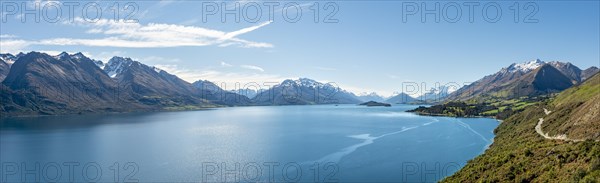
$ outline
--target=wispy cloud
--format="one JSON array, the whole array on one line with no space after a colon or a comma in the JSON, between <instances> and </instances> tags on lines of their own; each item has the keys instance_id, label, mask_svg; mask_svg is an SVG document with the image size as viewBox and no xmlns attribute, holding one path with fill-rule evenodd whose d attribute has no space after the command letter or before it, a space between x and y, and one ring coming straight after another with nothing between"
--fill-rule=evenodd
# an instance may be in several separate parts
<instances>
[{"instance_id":1,"label":"wispy cloud","mask_svg":"<svg viewBox=\"0 0 600 183\"><path fill-rule=\"evenodd\" d=\"M260 67L252 65L240 65L240 67L247 69L253 70L257 71L264 72L264 69Z\"/></svg>"},{"instance_id":2,"label":"wispy cloud","mask_svg":"<svg viewBox=\"0 0 600 183\"><path fill-rule=\"evenodd\" d=\"M254 31L271 23L270 21L235 31L227 32L199 27L193 26L186 26L174 24L168 24L154 23L144 24L102 19L94 23L88 22L81 18L75 18L75 22L68 22L64 24L83 26L89 28L85 33L101 36L98 38L53 38L37 40L28 40L14 39L17 37L10 35L4 35L2 38L2 51L8 51L21 50L25 47L33 45L66 46L83 46L106 47L135 48L148 48L171 47L194 46L206 46L215 45L222 47L235 45L246 48L270 48L274 46L269 43L249 41L236 37Z\"/></svg>"},{"instance_id":3,"label":"wispy cloud","mask_svg":"<svg viewBox=\"0 0 600 183\"><path fill-rule=\"evenodd\" d=\"M7 39L16 38L19 36L7 34L0 34L0 39Z\"/></svg>"},{"instance_id":4,"label":"wispy cloud","mask_svg":"<svg viewBox=\"0 0 600 183\"><path fill-rule=\"evenodd\" d=\"M17 40L0 38L0 52L5 53L17 53L23 51L26 47L30 45L31 44L26 41L22 40Z\"/></svg>"},{"instance_id":5,"label":"wispy cloud","mask_svg":"<svg viewBox=\"0 0 600 183\"><path fill-rule=\"evenodd\" d=\"M154 66L172 74L174 74L186 81L191 82L189 83L199 80L208 80L216 83L225 85L228 89L232 89L237 86L242 87L246 85L253 84L257 84L261 86L268 85L273 85L287 79L296 77L283 77L278 75L262 73L231 72L213 69L194 69L182 68L176 65L170 64L172 65L156 65Z\"/></svg>"},{"instance_id":6,"label":"wispy cloud","mask_svg":"<svg viewBox=\"0 0 600 183\"><path fill-rule=\"evenodd\" d=\"M222 67L231 67L234 66L223 61L221 61L220 64Z\"/></svg>"}]
</instances>

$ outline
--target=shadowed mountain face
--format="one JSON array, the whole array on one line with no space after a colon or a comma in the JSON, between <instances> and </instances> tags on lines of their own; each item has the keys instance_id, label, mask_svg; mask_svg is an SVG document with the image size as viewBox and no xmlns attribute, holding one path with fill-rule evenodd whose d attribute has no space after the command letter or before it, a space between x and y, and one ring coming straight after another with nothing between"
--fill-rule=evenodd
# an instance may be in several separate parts
<instances>
[{"instance_id":1,"label":"shadowed mountain face","mask_svg":"<svg viewBox=\"0 0 600 183\"><path fill-rule=\"evenodd\" d=\"M548 63L538 60L519 64L513 64L494 74L485 77L452 93L447 97L447 101L461 100L462 101L469 100L484 101L488 98L503 98L507 99L519 97L559 92L573 85L581 82L598 71L597 69L591 68L584 71L569 63L556 62L556 61Z\"/></svg>"},{"instance_id":2,"label":"shadowed mountain face","mask_svg":"<svg viewBox=\"0 0 600 183\"><path fill-rule=\"evenodd\" d=\"M573 84L580 83L582 80L582 70L574 65L570 63L565 63L554 61L550 62L547 63L561 72L561 73L570 79Z\"/></svg>"},{"instance_id":3,"label":"shadowed mountain face","mask_svg":"<svg viewBox=\"0 0 600 183\"><path fill-rule=\"evenodd\" d=\"M574 81L555 68L547 64L527 74L518 80L509 85L504 86L507 88L501 88L500 91L502 92L507 91L505 96L509 98L514 98L522 96L532 96L559 92L572 86Z\"/></svg>"},{"instance_id":4,"label":"shadowed mountain face","mask_svg":"<svg viewBox=\"0 0 600 183\"><path fill-rule=\"evenodd\" d=\"M25 55L22 53L20 53L16 56L6 53L8 54L0 54L0 81L1 83L8 74L10 70L11 65L16 61L19 57Z\"/></svg>"},{"instance_id":5,"label":"shadowed mountain face","mask_svg":"<svg viewBox=\"0 0 600 183\"><path fill-rule=\"evenodd\" d=\"M252 103L249 98L243 95L228 91L224 90L215 84L209 81L205 80L199 80L191 84L198 90L197 94L202 98L214 103L218 104L231 106L242 105L248 105Z\"/></svg>"},{"instance_id":6,"label":"shadowed mountain face","mask_svg":"<svg viewBox=\"0 0 600 183\"><path fill-rule=\"evenodd\" d=\"M80 111L79 112L102 110L110 111L113 110L120 110L126 107L136 107L127 103L120 105L114 105L121 99L128 99L129 95L119 95L116 83L111 80L92 60L80 54L70 55L63 53L55 57L42 53L32 52L20 57L11 67L10 72L2 83L12 91L13 99L19 98L19 100L14 100L15 103L20 104L25 108L33 109L43 114L51 114Z\"/></svg>"},{"instance_id":7,"label":"shadowed mountain face","mask_svg":"<svg viewBox=\"0 0 600 183\"><path fill-rule=\"evenodd\" d=\"M195 88L190 84L173 75L157 69L132 60L128 58L114 57L109 61L105 67L104 72L111 75L118 84L120 90L127 93L131 93L132 97L136 100L146 105L159 105L163 106L178 105L195 105L209 103L199 97L193 96L196 92Z\"/></svg>"},{"instance_id":8,"label":"shadowed mountain face","mask_svg":"<svg viewBox=\"0 0 600 183\"><path fill-rule=\"evenodd\" d=\"M10 68L10 67L1 57L0 59L0 82L4 80L4 78L8 75Z\"/></svg>"},{"instance_id":9,"label":"shadowed mountain face","mask_svg":"<svg viewBox=\"0 0 600 183\"><path fill-rule=\"evenodd\" d=\"M297 80L291 80L289 79L284 81L280 84L258 94L252 99L252 102L257 105L295 105L318 104L357 104L361 102L355 95L329 83L325 84L306 78L301 78Z\"/></svg>"}]
</instances>

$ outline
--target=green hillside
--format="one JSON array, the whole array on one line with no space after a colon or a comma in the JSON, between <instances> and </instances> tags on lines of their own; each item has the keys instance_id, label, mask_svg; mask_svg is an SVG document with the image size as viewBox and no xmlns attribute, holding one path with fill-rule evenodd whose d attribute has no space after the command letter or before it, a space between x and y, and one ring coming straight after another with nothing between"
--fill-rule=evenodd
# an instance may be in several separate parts
<instances>
[{"instance_id":1,"label":"green hillside","mask_svg":"<svg viewBox=\"0 0 600 183\"><path fill-rule=\"evenodd\" d=\"M510 117L500 124L496 131L496 137L493 143L485 153L468 162L466 166L454 175L447 178L441 182L600 182L600 140L599 136L600 118L600 73L585 82L562 92L554 99L528 107L524 111ZM545 120L541 127L549 136L564 135L568 140L560 140L546 139L539 134L535 130L540 118ZM544 109L552 111L547 115Z\"/></svg>"}]
</instances>

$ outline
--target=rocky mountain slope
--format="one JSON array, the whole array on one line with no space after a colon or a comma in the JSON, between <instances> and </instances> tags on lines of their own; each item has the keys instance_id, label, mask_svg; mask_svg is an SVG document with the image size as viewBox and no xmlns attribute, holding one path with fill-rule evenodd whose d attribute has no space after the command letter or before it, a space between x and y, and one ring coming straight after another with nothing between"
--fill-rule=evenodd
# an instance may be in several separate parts
<instances>
[{"instance_id":1,"label":"rocky mountain slope","mask_svg":"<svg viewBox=\"0 0 600 183\"><path fill-rule=\"evenodd\" d=\"M10 70L10 65L1 58L0 59L0 82L3 81L8 74Z\"/></svg>"},{"instance_id":2,"label":"rocky mountain slope","mask_svg":"<svg viewBox=\"0 0 600 183\"><path fill-rule=\"evenodd\" d=\"M193 86L177 77L166 72L130 59L130 58L114 57L109 60L104 70L107 75L112 77L118 84L120 91L131 94L134 99L146 105L160 105L164 106L177 105L191 105L207 103L207 101L196 96L193 94L197 93Z\"/></svg>"},{"instance_id":3,"label":"rocky mountain slope","mask_svg":"<svg viewBox=\"0 0 600 183\"><path fill-rule=\"evenodd\" d=\"M129 100L130 96L126 94L120 95L115 95L118 90L117 84L113 81L99 68L95 64L92 60L80 54L70 55L65 53L54 57L43 53L31 52L19 58L19 59L12 64L10 71L3 83L12 93L3 95L12 95L13 101L25 108L44 114L53 114L73 112L90 112L100 110L108 111L117 110L123 110L127 108L135 108L142 107L131 103L124 103L121 105L115 105L121 100Z\"/></svg>"}]
</instances>

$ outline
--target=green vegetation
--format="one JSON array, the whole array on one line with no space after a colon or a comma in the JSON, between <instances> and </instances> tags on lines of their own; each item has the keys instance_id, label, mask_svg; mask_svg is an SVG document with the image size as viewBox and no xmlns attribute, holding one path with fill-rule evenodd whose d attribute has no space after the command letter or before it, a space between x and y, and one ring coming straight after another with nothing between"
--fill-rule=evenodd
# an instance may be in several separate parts
<instances>
[{"instance_id":1,"label":"green vegetation","mask_svg":"<svg viewBox=\"0 0 600 183\"><path fill-rule=\"evenodd\" d=\"M208 106L200 106L190 105L186 105L184 106L175 106L165 107L162 109L169 111L181 111L194 110L198 110L210 108L217 107L217 106L210 107Z\"/></svg>"},{"instance_id":2,"label":"green vegetation","mask_svg":"<svg viewBox=\"0 0 600 183\"><path fill-rule=\"evenodd\" d=\"M494 142L483 154L468 162L466 166L455 174L441 181L444 182L600 182L600 73L580 85L564 91L551 100L541 101L536 104L529 104L523 111L511 116L502 122L495 131L496 135ZM555 140L545 139L534 131L540 117L546 120L542 126L543 130L552 136L560 134L565 135L572 140ZM550 114L545 114L544 109L552 110ZM516 101L506 101L506 103L521 103Z\"/></svg>"},{"instance_id":3,"label":"green vegetation","mask_svg":"<svg viewBox=\"0 0 600 183\"><path fill-rule=\"evenodd\" d=\"M477 100L473 100L465 102L449 102L444 104L427 107L420 106L418 109L410 110L407 112L415 112L424 115L435 115L455 117L494 117L498 119L505 119L518 112L523 111L526 107L534 105L541 101L545 101L548 100L549 95L530 97L523 97L507 100L500 98L489 98L481 103Z\"/></svg>"},{"instance_id":4,"label":"green vegetation","mask_svg":"<svg viewBox=\"0 0 600 183\"><path fill-rule=\"evenodd\" d=\"M600 178L600 143L592 140L581 142L570 142L545 139L537 134L534 130L538 118L544 117L544 104L540 104L528 108L524 111L512 116L499 125L495 131L497 135L492 146L483 154L468 162L466 166L454 175L447 178L442 182L565 182L598 182Z\"/></svg>"}]
</instances>

